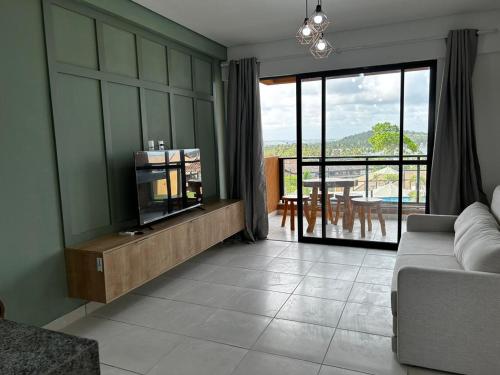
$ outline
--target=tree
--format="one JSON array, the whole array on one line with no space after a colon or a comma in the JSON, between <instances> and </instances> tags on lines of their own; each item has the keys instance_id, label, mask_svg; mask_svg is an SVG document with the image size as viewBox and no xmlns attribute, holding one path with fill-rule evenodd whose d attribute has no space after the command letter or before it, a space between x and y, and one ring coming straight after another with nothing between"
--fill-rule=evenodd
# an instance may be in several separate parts
<instances>
[{"instance_id":1,"label":"tree","mask_svg":"<svg viewBox=\"0 0 500 375\"><path fill-rule=\"evenodd\" d=\"M394 155L398 153L399 148L400 134L399 126L386 122L375 124L372 129L372 135L369 139L369 142L375 152L382 152L386 154ZM419 152L419 147L408 135L403 135L403 150L404 154L415 153Z\"/></svg>"}]
</instances>

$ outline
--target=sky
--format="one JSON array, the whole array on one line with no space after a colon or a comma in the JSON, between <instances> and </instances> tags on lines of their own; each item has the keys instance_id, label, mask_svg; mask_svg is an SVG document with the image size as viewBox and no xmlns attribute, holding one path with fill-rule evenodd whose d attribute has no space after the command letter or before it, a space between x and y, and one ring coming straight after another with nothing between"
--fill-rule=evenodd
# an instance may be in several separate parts
<instances>
[{"instance_id":1,"label":"sky","mask_svg":"<svg viewBox=\"0 0 500 375\"><path fill-rule=\"evenodd\" d=\"M400 72L388 72L368 75L360 75L327 79L326 86L326 124L327 140L334 140L370 130L377 122L390 122L399 126L400 88ZM295 83L272 85L260 85L262 119L264 142L269 143L287 142L294 143L296 138L296 94ZM420 131L427 132L428 121L429 70L405 71L405 103L404 124L405 130ZM302 81L302 137L304 141L319 141L321 132L321 80Z\"/></svg>"}]
</instances>

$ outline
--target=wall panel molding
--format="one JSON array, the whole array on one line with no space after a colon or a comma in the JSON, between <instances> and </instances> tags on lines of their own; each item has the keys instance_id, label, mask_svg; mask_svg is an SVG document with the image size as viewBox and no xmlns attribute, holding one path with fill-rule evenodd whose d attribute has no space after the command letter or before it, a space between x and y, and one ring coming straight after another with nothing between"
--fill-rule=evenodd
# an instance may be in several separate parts
<instances>
[{"instance_id":1,"label":"wall panel molding","mask_svg":"<svg viewBox=\"0 0 500 375\"><path fill-rule=\"evenodd\" d=\"M184 148L199 147L207 157L202 162L202 173L208 181L204 194L208 197L219 197L219 183L212 178L219 175L218 151L215 136L215 112L221 109L213 94L216 76L213 72L220 69L220 61L141 28L122 19L72 0L43 0L44 22L57 153L62 212L66 246L89 239L99 235L135 225L136 206L133 175L133 152L146 148L149 139L166 141L166 146ZM58 76L68 77L68 81L86 88L79 92L81 105L76 101L67 104L68 87L60 83ZM92 179L90 160L99 165L101 179L105 176L105 185L87 182ZM85 184L85 195L74 187ZM64 33L70 23L76 24L70 32ZM202 117L199 112L198 101L203 103ZM97 149L102 149L97 160L93 157ZM94 81L95 89L82 83ZM97 96L99 107L92 101ZM103 145L95 145L99 138Z\"/></svg>"}]
</instances>

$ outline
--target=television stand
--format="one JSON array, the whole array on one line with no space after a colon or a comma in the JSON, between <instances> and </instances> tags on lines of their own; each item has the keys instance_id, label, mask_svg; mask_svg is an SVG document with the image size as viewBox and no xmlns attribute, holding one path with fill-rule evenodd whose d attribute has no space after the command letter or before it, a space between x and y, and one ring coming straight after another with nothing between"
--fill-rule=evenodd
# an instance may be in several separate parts
<instances>
[{"instance_id":1,"label":"television stand","mask_svg":"<svg viewBox=\"0 0 500 375\"><path fill-rule=\"evenodd\" d=\"M65 252L69 296L102 303L108 303L158 276L244 229L244 206L241 200L218 200L206 204L198 210L187 211L161 222L150 225L152 229L139 236L121 236L117 233L106 235L84 243L66 247Z\"/></svg>"}]
</instances>

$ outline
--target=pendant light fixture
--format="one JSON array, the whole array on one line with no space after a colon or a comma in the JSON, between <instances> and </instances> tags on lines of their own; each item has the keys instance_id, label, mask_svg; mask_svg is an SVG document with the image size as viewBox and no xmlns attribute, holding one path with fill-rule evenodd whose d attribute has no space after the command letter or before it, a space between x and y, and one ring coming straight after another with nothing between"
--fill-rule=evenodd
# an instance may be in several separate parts
<instances>
[{"instance_id":1,"label":"pendant light fixture","mask_svg":"<svg viewBox=\"0 0 500 375\"><path fill-rule=\"evenodd\" d=\"M306 1L306 16L302 24L299 28L296 35L297 42L302 45L308 45L312 43L316 37L317 33L310 20L308 17L308 4L307 0Z\"/></svg>"},{"instance_id":2,"label":"pendant light fixture","mask_svg":"<svg viewBox=\"0 0 500 375\"><path fill-rule=\"evenodd\" d=\"M310 51L314 58L319 59L325 58L329 56L333 51L333 47L330 42L326 39L325 40L324 36L321 32L310 48Z\"/></svg>"},{"instance_id":3,"label":"pendant light fixture","mask_svg":"<svg viewBox=\"0 0 500 375\"><path fill-rule=\"evenodd\" d=\"M318 32L322 32L325 31L329 24L329 22L328 18L322 9L322 1L318 0L318 3L314 12L311 17L314 29Z\"/></svg>"},{"instance_id":4,"label":"pendant light fixture","mask_svg":"<svg viewBox=\"0 0 500 375\"><path fill-rule=\"evenodd\" d=\"M310 45L309 49L314 58L318 59L327 58L334 50L332 45L324 36L324 32L330 23L326 15L322 9L322 2L319 0L314 13L308 18L308 1L305 0L306 10L306 16L302 24L299 28L296 35L297 42L302 45Z\"/></svg>"}]
</instances>

